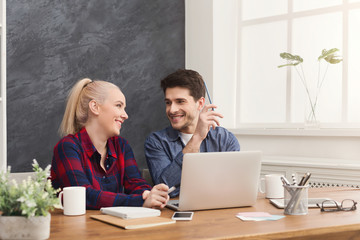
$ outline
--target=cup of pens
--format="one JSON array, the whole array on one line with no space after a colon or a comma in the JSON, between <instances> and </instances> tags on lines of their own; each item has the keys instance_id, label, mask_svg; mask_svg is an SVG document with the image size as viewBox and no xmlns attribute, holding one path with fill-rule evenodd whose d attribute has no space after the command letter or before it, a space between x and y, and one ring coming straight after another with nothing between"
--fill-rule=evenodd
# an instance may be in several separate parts
<instances>
[{"instance_id":1,"label":"cup of pens","mask_svg":"<svg viewBox=\"0 0 360 240\"><path fill-rule=\"evenodd\" d=\"M284 210L284 214L291 215L306 215L308 212L308 191L309 185L307 184L311 175L310 173L306 173L299 183L298 185L293 175L294 182L295 183L291 184L283 177L282 178L284 189L284 203L285 207Z\"/></svg>"},{"instance_id":2,"label":"cup of pens","mask_svg":"<svg viewBox=\"0 0 360 240\"><path fill-rule=\"evenodd\" d=\"M309 185L304 186L294 185L284 185L284 201L285 205L284 214L291 215L306 215L308 212L308 191Z\"/></svg>"}]
</instances>

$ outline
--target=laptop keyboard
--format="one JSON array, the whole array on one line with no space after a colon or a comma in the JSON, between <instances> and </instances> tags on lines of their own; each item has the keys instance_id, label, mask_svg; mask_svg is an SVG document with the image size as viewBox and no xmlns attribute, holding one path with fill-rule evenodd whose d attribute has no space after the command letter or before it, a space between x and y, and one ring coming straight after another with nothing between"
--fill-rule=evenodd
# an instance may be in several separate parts
<instances>
[{"instance_id":1,"label":"laptop keyboard","mask_svg":"<svg viewBox=\"0 0 360 240\"><path fill-rule=\"evenodd\" d=\"M178 210L179 206L179 200L169 200L167 204L167 208L168 207L174 210Z\"/></svg>"}]
</instances>

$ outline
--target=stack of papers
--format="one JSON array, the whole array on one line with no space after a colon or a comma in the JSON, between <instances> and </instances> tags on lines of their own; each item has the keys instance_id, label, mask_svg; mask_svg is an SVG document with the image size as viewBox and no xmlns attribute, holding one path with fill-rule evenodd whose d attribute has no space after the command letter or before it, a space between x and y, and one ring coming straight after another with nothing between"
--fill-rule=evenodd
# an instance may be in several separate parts
<instances>
[{"instance_id":1,"label":"stack of papers","mask_svg":"<svg viewBox=\"0 0 360 240\"><path fill-rule=\"evenodd\" d=\"M266 212L241 212L237 214L236 217L244 221L255 221L278 220L283 218L286 216L280 215L272 215Z\"/></svg>"}]
</instances>

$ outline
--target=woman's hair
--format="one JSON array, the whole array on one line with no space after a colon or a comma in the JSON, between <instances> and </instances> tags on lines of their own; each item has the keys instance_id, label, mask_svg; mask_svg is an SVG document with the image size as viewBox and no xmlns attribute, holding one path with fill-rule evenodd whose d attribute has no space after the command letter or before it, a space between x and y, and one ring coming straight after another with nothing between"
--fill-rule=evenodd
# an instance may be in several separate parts
<instances>
[{"instance_id":1,"label":"woman's hair","mask_svg":"<svg viewBox=\"0 0 360 240\"><path fill-rule=\"evenodd\" d=\"M67 103L64 115L60 127L59 132L62 137L69 134L74 134L80 130L84 126L88 119L89 101L94 100L102 105L107 95L110 88L117 88L120 90L117 86L109 82L97 80L95 82L88 78L84 78L76 83L71 90L68 96Z\"/></svg>"}]
</instances>

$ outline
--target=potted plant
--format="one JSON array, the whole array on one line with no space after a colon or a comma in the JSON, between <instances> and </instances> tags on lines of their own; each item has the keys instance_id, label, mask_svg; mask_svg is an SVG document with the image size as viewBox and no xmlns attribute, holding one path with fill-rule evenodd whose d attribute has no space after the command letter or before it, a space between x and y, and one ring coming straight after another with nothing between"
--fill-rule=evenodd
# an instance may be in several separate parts
<instances>
[{"instance_id":1,"label":"potted plant","mask_svg":"<svg viewBox=\"0 0 360 240\"><path fill-rule=\"evenodd\" d=\"M58 206L59 201L57 197L58 190L56 190L52 187L51 182L47 177L49 177L50 165L43 170L39 165L35 159L34 159L32 164L34 172L34 177L30 177L18 184L15 180L9 181L10 167L8 169L7 173L0 173L0 212L2 212L0 218L0 239L45 239L49 238L50 232L50 224L51 216L48 210L52 210L56 206Z\"/></svg>"},{"instance_id":2,"label":"potted plant","mask_svg":"<svg viewBox=\"0 0 360 240\"><path fill-rule=\"evenodd\" d=\"M293 66L298 74L303 85L306 91L307 96L309 103L310 108L305 114L305 125L311 127L319 127L319 123L316 112L316 109L321 88L323 85L328 68L330 64L336 64L341 62L342 58L335 54L340 50L336 48L333 48L329 50L323 49L321 54L318 58L318 62L319 66L318 71L318 77L316 85L310 85L305 76L304 71L302 66L303 60L299 55L293 55L289 53L285 52L281 53L280 56L283 59L287 60L287 64L281 65L277 68L288 66ZM320 64L321 60L325 60L327 62L326 69L321 77L321 66ZM300 67L300 69L297 68Z\"/></svg>"}]
</instances>

